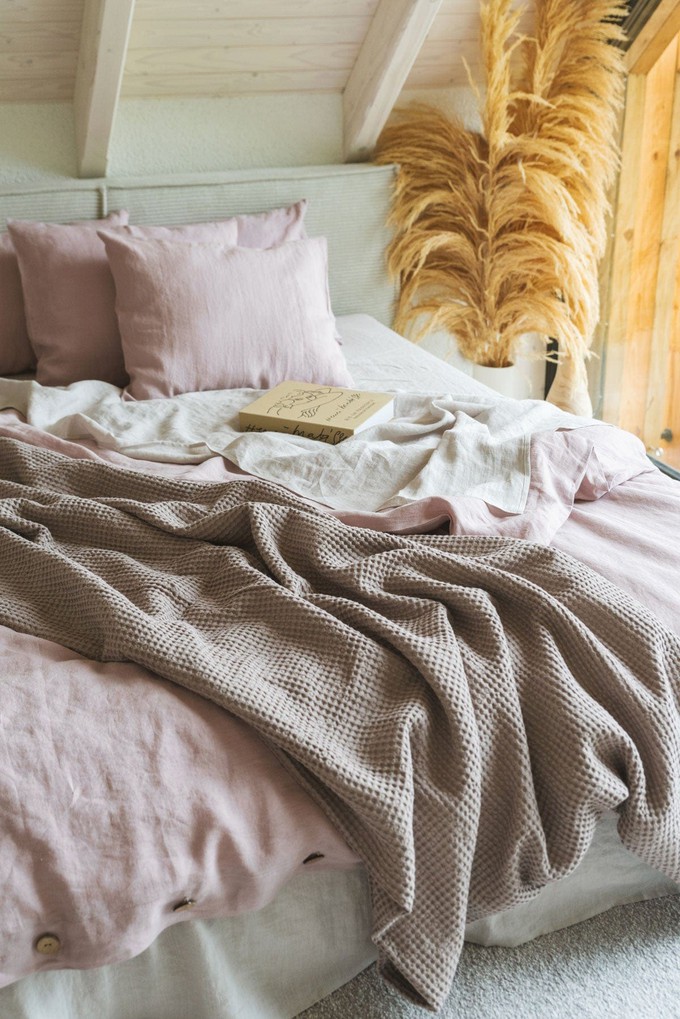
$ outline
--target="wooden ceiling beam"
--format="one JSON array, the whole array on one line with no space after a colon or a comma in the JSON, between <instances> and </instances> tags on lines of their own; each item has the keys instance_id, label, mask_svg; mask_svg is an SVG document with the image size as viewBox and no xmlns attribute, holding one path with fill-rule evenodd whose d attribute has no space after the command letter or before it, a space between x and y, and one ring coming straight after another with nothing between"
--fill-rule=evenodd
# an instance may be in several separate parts
<instances>
[{"instance_id":1,"label":"wooden ceiling beam","mask_svg":"<svg viewBox=\"0 0 680 1019\"><path fill-rule=\"evenodd\" d=\"M443 0L380 0L374 16L358 55L343 94L344 138L344 157L347 162L366 160L370 158L378 138L413 66Z\"/></svg>"},{"instance_id":2,"label":"wooden ceiling beam","mask_svg":"<svg viewBox=\"0 0 680 1019\"><path fill-rule=\"evenodd\" d=\"M74 99L76 139L79 177L97 177L106 175L109 151L124 69L135 0L85 0Z\"/></svg>"}]
</instances>

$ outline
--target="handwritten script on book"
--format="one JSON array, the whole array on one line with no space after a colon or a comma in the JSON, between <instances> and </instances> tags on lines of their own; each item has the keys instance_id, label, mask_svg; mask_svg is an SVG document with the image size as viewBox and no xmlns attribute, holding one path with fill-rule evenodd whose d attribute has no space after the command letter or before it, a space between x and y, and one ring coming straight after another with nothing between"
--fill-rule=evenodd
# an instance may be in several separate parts
<instances>
[{"instance_id":1,"label":"handwritten script on book","mask_svg":"<svg viewBox=\"0 0 680 1019\"><path fill-rule=\"evenodd\" d=\"M324 427L318 432L315 431L311 432L298 424L293 424L290 428L282 429L286 434L302 436L307 438L311 438L328 444L335 445L347 438L346 430L342 429L332 429L329 427ZM269 427L259 426L251 424L245 426L243 431L248 432L263 432L273 430Z\"/></svg>"}]
</instances>

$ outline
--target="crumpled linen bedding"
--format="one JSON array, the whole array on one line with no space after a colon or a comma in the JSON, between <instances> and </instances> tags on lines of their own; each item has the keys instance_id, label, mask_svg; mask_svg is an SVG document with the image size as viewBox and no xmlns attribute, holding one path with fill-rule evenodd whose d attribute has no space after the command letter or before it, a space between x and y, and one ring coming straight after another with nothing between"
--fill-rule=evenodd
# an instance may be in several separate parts
<instances>
[{"instance_id":1,"label":"crumpled linen bedding","mask_svg":"<svg viewBox=\"0 0 680 1019\"><path fill-rule=\"evenodd\" d=\"M589 753L596 747L597 778L603 784L595 797L586 798L587 802L576 811L581 828L574 844L572 832L572 842L566 849L560 839L560 848L561 862L556 865L549 857L556 847L552 842L550 828L553 823L559 828L561 823L559 816L553 818L551 822L546 825L546 818L542 816L538 827L526 826L522 823L521 830L523 834L523 850L520 854L520 859L515 861L515 878L520 871L525 875L527 864L533 875L532 880L534 884L523 882L521 890L521 896L530 895L536 881L546 878L546 866L553 877L561 868L568 865L569 850L578 854L587 844L590 826L604 798L609 806L618 801L616 797L625 798L624 782L635 783L641 780L639 747L635 742L630 731L626 734L623 730L644 727L644 720L640 718L633 719L623 711L626 725L622 725L622 719L613 727L614 737L610 728L605 739L601 738L603 734L600 728L605 722L599 709L595 712L596 718L590 718L586 730L592 722L599 734L595 744L590 746ZM432 960L427 958L423 959L418 958L418 944L414 945L413 927L418 927L423 920L423 916L417 894L413 903L409 902L414 890L406 879L406 885L395 890L394 883L395 878L392 874L386 883L388 887L383 887L376 879L374 871L374 884L379 888L378 901L378 911L381 907L389 912L389 905L394 905L395 897L399 907L397 915L392 917L390 922L382 925L384 929L377 932L377 939L381 944L387 963L387 968L398 982L401 974L405 974L411 987L431 1004L437 1004L445 990L442 984L442 970L438 977L432 970L430 964ZM645 802L645 797L640 787L632 789L635 794L627 799L623 814L622 834L634 843L636 838L641 839L641 843L637 846L638 850L642 849L641 855L652 852L655 864L675 873L677 868L677 862L672 859L672 846L661 847L659 839L663 842L664 832L659 831L665 826L654 803ZM437 959L437 968L444 964L443 977L444 984L452 974L452 968L455 964L456 947L459 931L448 931L448 937L437 938L438 942L448 950L448 965L446 959ZM616 477L616 471L607 478L606 470L602 469L602 463L598 461L600 476L592 472L588 481L588 470L584 471L581 480L593 485L594 492L599 486L610 484ZM490 906L488 899L489 891L487 880L482 881L483 889L478 889L475 883L473 866L471 887L473 907L479 891L481 895L476 908L484 910ZM645 618L643 613L644 625L640 633L645 640L650 634L649 626L660 641L657 650L666 645L669 638L668 634L654 629L656 624ZM473 853L468 863L473 864L472 856L477 859L479 852L479 831L474 833L472 844L467 839L461 839L461 844L467 842L467 851L459 846L456 852ZM460 920L461 909L464 919L466 893L460 893L460 882L455 882L458 896L463 895L463 900L452 903L451 915ZM659 687L654 696L648 697L650 708L656 697L656 708L663 709L662 703L668 692ZM678 763L665 758L665 763L669 765L667 773L662 777L656 771L655 780L668 780L672 786L671 776ZM614 713L623 706L631 694L631 688L626 688L624 683L624 688L615 696L618 701L618 709ZM491 541L491 546L484 545L483 558L495 555L500 547L498 543ZM416 849L422 850L420 843L422 837L420 825L414 825L412 835L416 840ZM631 654L634 659L640 650L623 644L619 649L626 655ZM462 830L470 832L470 817L460 816L458 820ZM341 826L352 842L356 844L356 832L348 830L346 818ZM499 904L507 893L496 888L494 892L501 897L496 900L491 908L499 908ZM427 539L420 539L425 543L424 547L430 550L437 541L446 539ZM674 739L672 710L667 719L669 727L668 732ZM601 588L591 575L585 574L589 585L594 583L597 591L601 592ZM495 710L500 710L507 723L506 708L496 704ZM473 818L472 828L486 815L482 811L477 818ZM676 794L668 785L664 791L669 794L671 802ZM571 591L572 599L577 596L580 603L583 593ZM675 661L677 670L677 647L672 644L672 650L676 657L670 661ZM668 675L672 675L673 682L677 683L677 675L673 673L672 666ZM614 616L614 631L622 621ZM624 615L631 609L623 599ZM448 873L460 873L460 867L453 867ZM361 856L372 855L364 852L367 847L361 846ZM584 700L589 705L592 694L592 687L591 692ZM407 543L409 547L418 539L407 539ZM394 873L403 877L403 870L395 869ZM475 725L484 727L479 716ZM653 734L645 732L645 738L653 739ZM672 754L674 749L666 747L666 754ZM414 951L416 955L417 965L413 966L413 955ZM670 823L672 811L665 818L666 822ZM517 547L512 544L504 546L506 550ZM625 782L622 778L621 770L623 766L625 774ZM588 654L592 656L594 648L590 646ZM333 812L335 817L337 808L334 801ZM611 712L613 705L608 703L607 708ZM605 700L611 696L611 690L605 696ZM649 766L651 761L647 758L644 763ZM559 812L553 803L551 810ZM598 624L603 625L603 620L598 618ZM592 469L592 456L588 461ZM419 741L415 740L413 745L417 747ZM613 622L608 618L607 627ZM91 654L92 648L88 646L87 651ZM347 532L358 535L363 532ZM593 593L593 589L589 586L589 594ZM515 636L519 640L521 636L518 632ZM478 849L473 851L475 841ZM377 541L377 535L370 540ZM234 490L229 485L227 491ZM421 852L416 854L421 860ZM428 759L431 766L434 760ZM603 695L601 689L597 696ZM576 734L576 743L578 744L578 734ZM662 751L660 760L664 760ZM513 888L516 895L518 888ZM662 666L661 657L658 664ZM640 472L643 468L638 464ZM315 519L320 519L317 513ZM475 548L481 548L478 543ZM543 876L537 878L537 873ZM408 906L413 906L410 912ZM48 541L48 548L52 544ZM581 579L584 575L578 574ZM592 616L588 619L593 622ZM328 810L328 801L325 806ZM677 836L674 841L677 845ZM644 678L649 682L649 677ZM128 488L130 481L128 476ZM607 717L607 711L603 714ZM541 752L545 752L545 746ZM654 767L650 770L654 773ZM411 851L415 848L411 845ZM486 902L483 896L487 896ZM646 777L651 778L649 773Z\"/></svg>"},{"instance_id":2,"label":"crumpled linen bedding","mask_svg":"<svg viewBox=\"0 0 680 1019\"><path fill-rule=\"evenodd\" d=\"M257 390L241 390L189 393L171 398L140 401L126 400L121 390L101 381L82 381L66 387L44 387L31 380L0 379L0 408L17 410L32 426L66 440L94 439L99 446L134 458L175 463L196 463L218 454L247 473L281 484L300 495L344 512L356 508L356 490L361 489L363 510L372 511L409 504L431 497L472 497L509 514L524 511L530 484L530 448L532 436L551 433L556 428L598 427L589 420L576 418L543 401L513 401L494 398L491 394L397 393L394 418L335 446L275 432L242 433L238 426L238 411L262 394Z\"/></svg>"},{"instance_id":3,"label":"crumpled linen bedding","mask_svg":"<svg viewBox=\"0 0 680 1019\"><path fill-rule=\"evenodd\" d=\"M475 495L464 494L423 497L378 511L366 510L362 486L356 482L351 505L345 509L325 508L344 523L392 533L424 533L443 527L451 534L490 534L548 543L568 518L575 501L594 501L631 478L656 471L646 457L642 443L632 434L599 423L570 430L545 431L530 435L526 481L523 485L523 509L517 512L504 511ZM221 456L213 456L196 464L168 463L127 457L119 451L100 447L92 440L70 441L23 422L16 411L0 411L0 436L12 437L78 459L94 459L145 472L206 482L226 481L249 475ZM325 505L310 499L309 505Z\"/></svg>"}]
</instances>

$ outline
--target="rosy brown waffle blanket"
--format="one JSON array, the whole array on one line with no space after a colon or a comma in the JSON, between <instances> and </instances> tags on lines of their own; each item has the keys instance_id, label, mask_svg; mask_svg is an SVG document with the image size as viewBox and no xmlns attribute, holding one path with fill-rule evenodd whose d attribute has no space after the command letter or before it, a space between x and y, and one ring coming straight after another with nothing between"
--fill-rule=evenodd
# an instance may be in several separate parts
<instances>
[{"instance_id":1,"label":"rosy brown waffle blanket","mask_svg":"<svg viewBox=\"0 0 680 1019\"><path fill-rule=\"evenodd\" d=\"M573 868L585 851L602 810L620 806L620 834L627 847L675 879L680 879L680 729L677 706L680 677L680 638L620 590L577 561L543 545L491 536L395 535L349 526L273 485L248 478L209 487L73 459L0 438L2 623L105 662L134 662L221 706L262 734L284 768L308 790L369 869L375 932L384 974L414 999L436 1009L447 995L461 947L465 920L512 905ZM81 964L93 964L87 948L104 929L126 941L125 921L145 905L151 926L158 926L158 885L119 888L119 913L92 915L97 892L79 877L76 846L71 840L68 873L55 873L61 837L74 840L73 817L62 827L26 802L22 774L28 746L47 740L53 756L38 766L55 770L70 793L60 804L67 817L89 793L80 777L63 770L50 710L36 712L28 698L4 733L2 780L4 908L6 982L32 968L13 946L30 944L36 921L81 943ZM114 882L118 858L149 838L167 869L173 860L163 853L163 831L126 831L102 854L100 878ZM124 805L115 788L89 807L89 824L107 826ZM138 930L128 955L149 943ZM107 728L104 702L92 730ZM128 752L125 731L116 730L121 755Z\"/></svg>"}]
</instances>

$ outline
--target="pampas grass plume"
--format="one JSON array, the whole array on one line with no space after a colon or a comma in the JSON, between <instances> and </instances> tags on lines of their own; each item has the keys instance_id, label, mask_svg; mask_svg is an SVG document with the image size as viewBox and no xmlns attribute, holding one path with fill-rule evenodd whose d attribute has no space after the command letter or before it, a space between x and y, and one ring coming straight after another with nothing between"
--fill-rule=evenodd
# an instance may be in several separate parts
<instances>
[{"instance_id":1,"label":"pampas grass plume","mask_svg":"<svg viewBox=\"0 0 680 1019\"><path fill-rule=\"evenodd\" d=\"M536 0L536 33L525 39L516 32L521 13L510 0L489 0L481 5L481 42L485 77L479 134L432 106L418 103L397 111L379 138L376 161L400 166L390 215L395 232L388 254L389 268L401 283L395 328L419 340L433 330L445 330L455 337L460 353L475 363L500 366L512 363L519 336L529 331L557 339L561 358L581 358L586 355L599 314L597 264L604 250L608 191L617 168L616 123L623 92L622 52L609 42L620 34L614 22L624 11L618 0ZM512 73L521 52L522 72L516 81Z\"/></svg>"}]
</instances>

